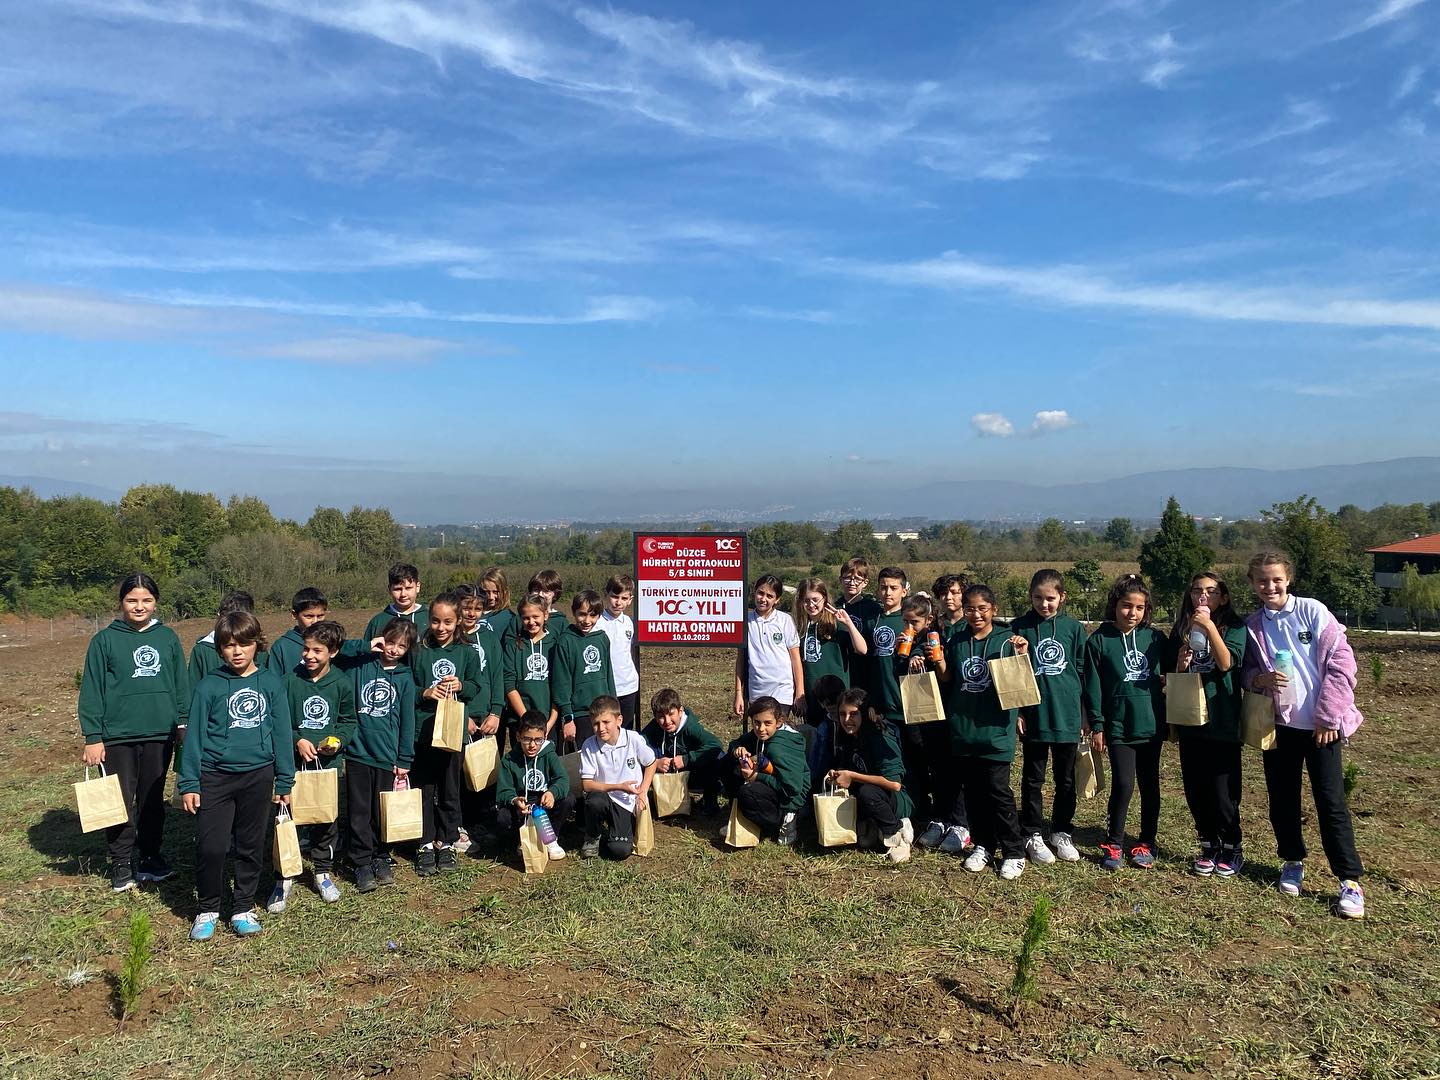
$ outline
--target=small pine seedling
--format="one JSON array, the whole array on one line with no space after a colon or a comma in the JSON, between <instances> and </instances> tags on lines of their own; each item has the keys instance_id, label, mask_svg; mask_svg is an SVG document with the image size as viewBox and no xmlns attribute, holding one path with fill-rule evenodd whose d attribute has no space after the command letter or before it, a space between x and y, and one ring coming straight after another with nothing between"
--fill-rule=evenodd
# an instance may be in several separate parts
<instances>
[{"instance_id":1,"label":"small pine seedling","mask_svg":"<svg viewBox=\"0 0 1440 1080\"><path fill-rule=\"evenodd\" d=\"M129 926L129 946L119 974L118 989L122 1021L129 1016L143 988L147 968L153 956L154 934L150 916L142 910L132 913Z\"/></svg>"},{"instance_id":2,"label":"small pine seedling","mask_svg":"<svg viewBox=\"0 0 1440 1080\"><path fill-rule=\"evenodd\" d=\"M1347 800L1351 798L1356 787L1361 773L1360 767L1354 761L1345 765L1343 776L1344 793Z\"/></svg>"},{"instance_id":3,"label":"small pine seedling","mask_svg":"<svg viewBox=\"0 0 1440 1080\"><path fill-rule=\"evenodd\" d=\"M1383 681L1385 666L1383 659L1377 655L1373 655L1370 659L1370 671L1375 688L1379 689Z\"/></svg>"},{"instance_id":4,"label":"small pine seedling","mask_svg":"<svg viewBox=\"0 0 1440 1080\"><path fill-rule=\"evenodd\" d=\"M74 673L74 679L75 689L78 690L82 688L83 680L83 669L76 669Z\"/></svg>"},{"instance_id":5,"label":"small pine seedling","mask_svg":"<svg viewBox=\"0 0 1440 1080\"><path fill-rule=\"evenodd\" d=\"M1023 1003L1037 1000L1039 991L1035 971L1039 951L1049 935L1050 925L1051 902L1047 896L1040 896L1035 901L1027 922L1015 963L1015 971L1010 988L1012 1020L1017 1019Z\"/></svg>"}]
</instances>

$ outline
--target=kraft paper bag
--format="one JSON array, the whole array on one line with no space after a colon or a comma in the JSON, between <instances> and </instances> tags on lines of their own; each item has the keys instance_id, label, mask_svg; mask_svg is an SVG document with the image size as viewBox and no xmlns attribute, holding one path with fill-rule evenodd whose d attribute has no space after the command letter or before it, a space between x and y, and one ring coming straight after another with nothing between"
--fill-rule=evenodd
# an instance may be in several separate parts
<instances>
[{"instance_id":1,"label":"kraft paper bag","mask_svg":"<svg viewBox=\"0 0 1440 1080\"><path fill-rule=\"evenodd\" d=\"M562 755L561 762L566 770L570 783L570 793L583 802L584 794L580 770L581 766L581 755L575 747L575 740L566 740L562 745L568 744L572 748L570 752Z\"/></svg>"},{"instance_id":2,"label":"kraft paper bag","mask_svg":"<svg viewBox=\"0 0 1440 1080\"><path fill-rule=\"evenodd\" d=\"M464 751L463 765L467 787L473 792L480 792L496 784L498 780L498 745L495 736L479 736L465 746Z\"/></svg>"},{"instance_id":3,"label":"kraft paper bag","mask_svg":"<svg viewBox=\"0 0 1440 1080\"><path fill-rule=\"evenodd\" d=\"M826 793L818 793L812 796L815 822L820 843L825 847L837 847L858 844L857 817L858 801L846 791L829 787Z\"/></svg>"},{"instance_id":4,"label":"kraft paper bag","mask_svg":"<svg viewBox=\"0 0 1440 1080\"><path fill-rule=\"evenodd\" d=\"M904 675L899 679L904 723L908 725L939 721L945 719L945 711L941 699L939 684L934 672Z\"/></svg>"},{"instance_id":5,"label":"kraft paper bag","mask_svg":"<svg viewBox=\"0 0 1440 1080\"><path fill-rule=\"evenodd\" d=\"M1244 744L1263 751L1272 749L1276 741L1273 700L1268 694L1242 691L1241 714L1241 733Z\"/></svg>"},{"instance_id":6,"label":"kraft paper bag","mask_svg":"<svg viewBox=\"0 0 1440 1080\"><path fill-rule=\"evenodd\" d=\"M396 780L395 790L380 793L381 840L388 844L419 839L423 831L422 793L417 789L410 788L407 779Z\"/></svg>"},{"instance_id":7,"label":"kraft paper bag","mask_svg":"<svg viewBox=\"0 0 1440 1080\"><path fill-rule=\"evenodd\" d=\"M454 697L438 700L432 734L431 747L457 752L462 749L467 726L463 703Z\"/></svg>"},{"instance_id":8,"label":"kraft paper bag","mask_svg":"<svg viewBox=\"0 0 1440 1080\"><path fill-rule=\"evenodd\" d=\"M83 833L128 823L129 813L125 803L118 775L106 773L103 763L99 766L100 776L91 780L89 766L85 771L85 780L73 784L77 807Z\"/></svg>"},{"instance_id":9,"label":"kraft paper bag","mask_svg":"<svg viewBox=\"0 0 1440 1080\"><path fill-rule=\"evenodd\" d=\"M1002 644L1002 656L988 661L988 668L1002 709L1010 710L1039 705L1041 701L1041 695L1028 654L1004 656Z\"/></svg>"},{"instance_id":10,"label":"kraft paper bag","mask_svg":"<svg viewBox=\"0 0 1440 1080\"><path fill-rule=\"evenodd\" d=\"M1165 675L1164 691L1166 700L1166 719L1172 726L1199 727L1208 723L1208 711L1203 676L1193 672L1176 672Z\"/></svg>"},{"instance_id":11,"label":"kraft paper bag","mask_svg":"<svg viewBox=\"0 0 1440 1080\"><path fill-rule=\"evenodd\" d=\"M658 818L689 815L692 808L692 801L688 791L688 772L679 772L655 773L652 778L651 789L654 799L654 816Z\"/></svg>"},{"instance_id":12,"label":"kraft paper bag","mask_svg":"<svg viewBox=\"0 0 1440 1080\"><path fill-rule=\"evenodd\" d=\"M303 866L296 823L285 805L281 804L277 815L272 846L272 861L275 873L280 877L293 878L300 876L303 871Z\"/></svg>"},{"instance_id":13,"label":"kraft paper bag","mask_svg":"<svg viewBox=\"0 0 1440 1080\"><path fill-rule=\"evenodd\" d=\"M520 828L520 844L525 874L544 874L550 860L546 846L541 841L533 818L528 818Z\"/></svg>"},{"instance_id":14,"label":"kraft paper bag","mask_svg":"<svg viewBox=\"0 0 1440 1080\"><path fill-rule=\"evenodd\" d=\"M650 855L653 851L655 846L655 837L653 820L647 800L637 803L637 810L635 816L635 831L633 849L635 855L643 857Z\"/></svg>"},{"instance_id":15,"label":"kraft paper bag","mask_svg":"<svg viewBox=\"0 0 1440 1080\"><path fill-rule=\"evenodd\" d=\"M1103 762L1100 755L1096 753L1088 739L1083 739L1078 747L1075 764L1075 783L1077 794L1084 799L1093 799L1105 786L1105 779Z\"/></svg>"},{"instance_id":16,"label":"kraft paper bag","mask_svg":"<svg viewBox=\"0 0 1440 1080\"><path fill-rule=\"evenodd\" d=\"M338 783L339 769L313 766L308 765L296 771L290 802L290 813L295 825L323 824L335 821L338 817Z\"/></svg>"},{"instance_id":17,"label":"kraft paper bag","mask_svg":"<svg viewBox=\"0 0 1440 1080\"><path fill-rule=\"evenodd\" d=\"M729 820L724 838L725 844L736 849L759 847L761 839L759 829L741 813L737 802L732 802Z\"/></svg>"}]
</instances>

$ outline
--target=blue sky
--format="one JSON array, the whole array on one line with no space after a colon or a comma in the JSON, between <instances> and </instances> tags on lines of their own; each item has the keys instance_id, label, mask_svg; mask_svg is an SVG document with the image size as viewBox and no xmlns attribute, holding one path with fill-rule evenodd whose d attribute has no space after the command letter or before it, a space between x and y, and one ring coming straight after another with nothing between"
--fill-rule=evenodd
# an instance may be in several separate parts
<instances>
[{"instance_id":1,"label":"blue sky","mask_svg":"<svg viewBox=\"0 0 1440 1080\"><path fill-rule=\"evenodd\" d=\"M143 480L260 494L301 517L316 503L385 502L412 520L588 516L598 504L632 512L790 504L800 492L833 492L837 505L883 485L979 476L1053 483L1199 464L1302 466L1432 453L1440 343L1440 3L1419 0L995 3L596 4L462 0L53 0L8 6L0 48L0 353L7 375L0 434L5 474L49 476L119 489Z\"/></svg>"}]
</instances>

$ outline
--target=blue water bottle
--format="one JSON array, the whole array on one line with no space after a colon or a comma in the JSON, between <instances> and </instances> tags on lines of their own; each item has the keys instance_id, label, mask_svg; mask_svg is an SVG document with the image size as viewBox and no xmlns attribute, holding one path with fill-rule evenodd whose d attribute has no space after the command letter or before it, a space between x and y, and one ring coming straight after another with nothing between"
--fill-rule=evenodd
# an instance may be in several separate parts
<instances>
[{"instance_id":1,"label":"blue water bottle","mask_svg":"<svg viewBox=\"0 0 1440 1080\"><path fill-rule=\"evenodd\" d=\"M540 805L535 805L532 809L532 817L541 843L547 846L556 843L557 835L546 811Z\"/></svg>"}]
</instances>

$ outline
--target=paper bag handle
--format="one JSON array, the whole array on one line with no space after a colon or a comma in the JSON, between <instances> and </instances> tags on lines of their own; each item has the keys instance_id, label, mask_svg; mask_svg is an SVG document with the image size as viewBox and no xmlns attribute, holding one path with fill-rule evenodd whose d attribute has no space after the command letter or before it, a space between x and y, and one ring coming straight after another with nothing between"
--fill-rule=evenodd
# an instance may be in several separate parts
<instances>
[{"instance_id":1,"label":"paper bag handle","mask_svg":"<svg viewBox=\"0 0 1440 1080\"><path fill-rule=\"evenodd\" d=\"M409 789L408 773L406 776L401 776L396 778L392 786L392 791L404 791Z\"/></svg>"},{"instance_id":2,"label":"paper bag handle","mask_svg":"<svg viewBox=\"0 0 1440 1080\"><path fill-rule=\"evenodd\" d=\"M97 764L102 780L107 774L103 761ZM89 783L90 777L90 766L86 765L85 768L85 781Z\"/></svg>"},{"instance_id":3,"label":"paper bag handle","mask_svg":"<svg viewBox=\"0 0 1440 1080\"><path fill-rule=\"evenodd\" d=\"M276 817L277 823L282 822L290 818L290 813L288 804L284 803L279 803Z\"/></svg>"}]
</instances>

